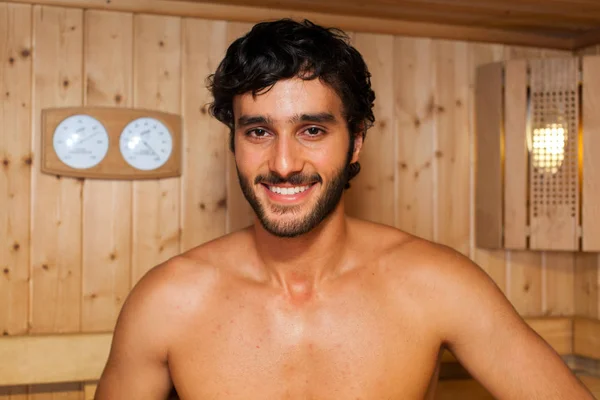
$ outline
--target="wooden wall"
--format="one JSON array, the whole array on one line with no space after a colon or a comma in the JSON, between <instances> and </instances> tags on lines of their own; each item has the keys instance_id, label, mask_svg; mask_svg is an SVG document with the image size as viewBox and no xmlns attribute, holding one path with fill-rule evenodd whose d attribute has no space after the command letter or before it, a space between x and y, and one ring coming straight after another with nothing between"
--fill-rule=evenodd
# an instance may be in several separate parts
<instances>
[{"instance_id":1,"label":"wooden wall","mask_svg":"<svg viewBox=\"0 0 600 400\"><path fill-rule=\"evenodd\" d=\"M210 100L203 79L216 68L229 42L249 29L250 25L220 21L1 3L0 8L0 277L0 335L109 331L131 286L152 266L178 253L251 222L252 214L241 195L227 146L227 130L207 114L206 103ZM349 214L385 223L453 247L477 261L504 291L520 313L526 316L575 314L598 317L598 260L596 255L476 250L473 237L474 155L473 102L475 66L511 58L568 55L564 52L475 43L351 33L352 39L370 66L377 95L375 127L369 132L362 157L363 168L346 197ZM40 174L40 113L43 108L82 105L150 108L181 114L184 120L184 171L181 178L139 182L118 182L61 178ZM0 400L83 399L80 384L23 388L0 388Z\"/></svg>"}]
</instances>

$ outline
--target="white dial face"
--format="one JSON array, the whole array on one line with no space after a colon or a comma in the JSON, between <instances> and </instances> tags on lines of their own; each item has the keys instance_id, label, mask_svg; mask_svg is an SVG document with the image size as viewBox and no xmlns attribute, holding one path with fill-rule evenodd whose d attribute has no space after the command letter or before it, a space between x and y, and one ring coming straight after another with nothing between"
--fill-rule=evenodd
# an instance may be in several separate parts
<instances>
[{"instance_id":1,"label":"white dial face","mask_svg":"<svg viewBox=\"0 0 600 400\"><path fill-rule=\"evenodd\" d=\"M71 168L82 169L90 168L100 163L107 153L109 146L109 137L107 132L103 125L97 120L89 115L73 115L63 120L54 131L53 142L53 146L56 153L60 160Z\"/></svg>"},{"instance_id":2,"label":"white dial face","mask_svg":"<svg viewBox=\"0 0 600 400\"><path fill-rule=\"evenodd\" d=\"M133 167L140 170L153 170L158 168L164 164L169 158L171 154L173 146L171 133L163 123L154 118L143 117L130 122L124 129L121 134L120 141L120 151L125 160Z\"/></svg>"}]
</instances>

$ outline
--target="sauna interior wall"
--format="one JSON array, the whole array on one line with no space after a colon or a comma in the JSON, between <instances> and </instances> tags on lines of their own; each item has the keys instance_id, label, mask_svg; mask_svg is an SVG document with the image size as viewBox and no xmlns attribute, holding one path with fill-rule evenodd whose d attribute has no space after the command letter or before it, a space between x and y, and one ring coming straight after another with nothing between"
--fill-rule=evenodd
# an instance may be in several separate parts
<instances>
[{"instance_id":1,"label":"sauna interior wall","mask_svg":"<svg viewBox=\"0 0 600 400\"><path fill-rule=\"evenodd\" d=\"M0 244L0 335L110 331L129 290L148 269L176 254L250 223L252 213L240 194L227 145L227 130L208 115L206 104L210 101L203 79L215 69L229 43L251 27L247 24L197 19L4 3L0 3ZM475 68L481 64L515 58L563 56L569 53L550 50L350 32L353 43L363 54L371 70L376 94L376 125L368 134L361 160L363 168L345 198L350 215L388 224L452 247L475 260L492 277L522 315L584 315L598 318L598 264L596 255L476 250L473 237L475 140L473 106ZM181 114L184 121L184 169L182 177L157 181L113 181L69 179L40 174L40 112L46 107L85 106L144 107ZM80 399L83 395L78 384L42 387L1 389L0 399Z\"/></svg>"}]
</instances>

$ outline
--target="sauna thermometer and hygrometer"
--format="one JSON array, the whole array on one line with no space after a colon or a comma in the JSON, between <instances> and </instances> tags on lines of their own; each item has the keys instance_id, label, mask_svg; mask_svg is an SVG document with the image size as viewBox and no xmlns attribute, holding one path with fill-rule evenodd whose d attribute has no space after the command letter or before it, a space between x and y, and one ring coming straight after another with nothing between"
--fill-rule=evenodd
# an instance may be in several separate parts
<instances>
[{"instance_id":1,"label":"sauna thermometer and hygrometer","mask_svg":"<svg viewBox=\"0 0 600 400\"><path fill-rule=\"evenodd\" d=\"M156 111L134 109L99 107L85 107L83 108L63 108L45 109L42 113L42 172L73 177L105 179L147 179L177 176L181 175L181 118L177 115Z\"/></svg>"}]
</instances>

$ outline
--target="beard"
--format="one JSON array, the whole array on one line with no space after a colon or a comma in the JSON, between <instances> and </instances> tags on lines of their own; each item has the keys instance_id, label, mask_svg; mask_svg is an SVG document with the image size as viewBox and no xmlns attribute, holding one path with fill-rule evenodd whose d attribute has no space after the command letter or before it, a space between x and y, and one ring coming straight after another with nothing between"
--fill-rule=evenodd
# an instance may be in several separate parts
<instances>
[{"instance_id":1,"label":"beard","mask_svg":"<svg viewBox=\"0 0 600 400\"><path fill-rule=\"evenodd\" d=\"M337 171L325 187L313 208L304 216L299 216L304 206L300 205L285 206L273 204L268 206L275 215L290 215L299 217L284 221L279 221L268 217L265 207L258 198L250 180L237 170L239 180L242 192L254 211L263 227L270 233L276 236L288 238L296 237L307 233L316 227L332 213L339 203L348 180L349 159L342 168ZM307 176L300 173L293 174L285 178L271 171L268 175L260 175L255 178L254 184L264 184L271 185L287 183L293 186L300 186L322 183L321 175L315 174Z\"/></svg>"}]
</instances>

